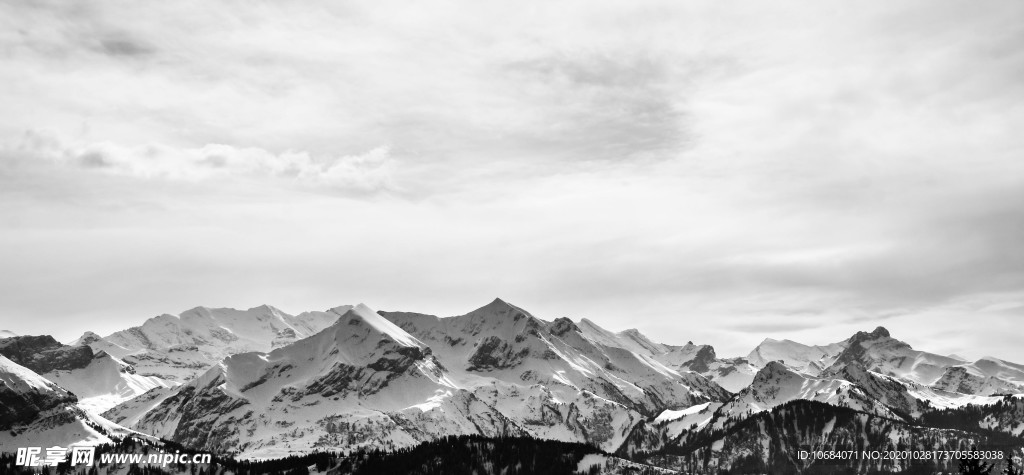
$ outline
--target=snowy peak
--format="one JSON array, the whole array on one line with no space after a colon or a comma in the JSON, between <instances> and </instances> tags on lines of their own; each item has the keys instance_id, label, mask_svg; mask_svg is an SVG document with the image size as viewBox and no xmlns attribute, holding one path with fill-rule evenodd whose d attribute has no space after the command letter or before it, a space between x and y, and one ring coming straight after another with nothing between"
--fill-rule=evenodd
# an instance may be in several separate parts
<instances>
[{"instance_id":1,"label":"snowy peak","mask_svg":"<svg viewBox=\"0 0 1024 475\"><path fill-rule=\"evenodd\" d=\"M233 353L249 351L268 351L285 340L292 341L307 337L333 323L333 318L328 321L312 314L307 320L312 325L299 325L299 319L268 305L264 305L244 310L225 308L195 307L176 316L164 314L150 319L141 325L108 336L103 340L133 352L145 350L164 350L179 347L196 347L219 358Z\"/></svg>"},{"instance_id":2,"label":"snowy peak","mask_svg":"<svg viewBox=\"0 0 1024 475\"><path fill-rule=\"evenodd\" d=\"M91 331L86 331L78 338L67 344L70 346L77 346L90 345L99 341L102 340L102 337L95 333Z\"/></svg>"},{"instance_id":3,"label":"snowy peak","mask_svg":"<svg viewBox=\"0 0 1024 475\"><path fill-rule=\"evenodd\" d=\"M778 361L801 372L811 375L817 375L825 368L831 364L833 358L839 354L845 348L845 344L833 344L825 346L811 346L789 340L778 340L767 338L760 344L747 356L747 360L756 367L763 367L772 361Z\"/></svg>"},{"instance_id":4,"label":"snowy peak","mask_svg":"<svg viewBox=\"0 0 1024 475\"><path fill-rule=\"evenodd\" d=\"M0 339L10 338L11 337L18 336L16 333L6 330L0 330Z\"/></svg>"},{"instance_id":5,"label":"snowy peak","mask_svg":"<svg viewBox=\"0 0 1024 475\"><path fill-rule=\"evenodd\" d=\"M499 298L495 298L493 301L484 306L470 312L462 317L472 320L488 320L494 323L499 320L516 322L525 319L536 319L529 312L508 303Z\"/></svg>"},{"instance_id":6,"label":"snowy peak","mask_svg":"<svg viewBox=\"0 0 1024 475\"><path fill-rule=\"evenodd\" d=\"M361 303L355 307L349 309L343 313L339 313L339 318L332 328L348 326L365 326L382 337L390 339L403 346L410 347L426 348L427 345L411 335L397 325L389 321L367 306ZM331 309L332 312L338 313L340 309Z\"/></svg>"}]
</instances>

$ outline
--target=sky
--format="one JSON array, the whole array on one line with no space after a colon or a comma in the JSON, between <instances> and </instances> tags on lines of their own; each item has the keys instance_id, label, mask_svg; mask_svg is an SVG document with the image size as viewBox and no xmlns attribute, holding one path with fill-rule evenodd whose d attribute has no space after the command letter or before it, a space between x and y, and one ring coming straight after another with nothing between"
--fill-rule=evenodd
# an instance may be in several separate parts
<instances>
[{"instance_id":1,"label":"sky","mask_svg":"<svg viewBox=\"0 0 1024 475\"><path fill-rule=\"evenodd\" d=\"M458 316L500 297L544 319L587 318L615 331L634 328L663 343L711 343L722 356L744 355L765 338L831 343L880 325L918 349L977 358L988 355L1024 362L1024 117L1024 3L1012 1L802 2L326 2L116 1L0 2L0 320L0 329L70 340L87 330L106 335L164 313L176 314L197 306L247 308L269 303L291 314L363 302L374 308Z\"/></svg>"}]
</instances>

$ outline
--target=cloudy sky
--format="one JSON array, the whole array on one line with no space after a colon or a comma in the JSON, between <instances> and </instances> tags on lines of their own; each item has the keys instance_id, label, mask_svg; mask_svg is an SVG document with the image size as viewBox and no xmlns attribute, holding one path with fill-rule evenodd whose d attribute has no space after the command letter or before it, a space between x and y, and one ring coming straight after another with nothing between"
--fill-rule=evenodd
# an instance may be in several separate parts
<instances>
[{"instance_id":1,"label":"cloudy sky","mask_svg":"<svg viewBox=\"0 0 1024 475\"><path fill-rule=\"evenodd\" d=\"M766 336L824 344L882 324L918 349L1024 360L1024 47L1024 3L1018 2L670 2L449 2L1 2L0 21L0 329L72 339L86 329L106 334L152 317L201 305L245 308L268 303L292 313L363 301L376 309L462 314L499 296L544 318L587 317L615 331L635 327L665 343L713 343L721 355L743 355Z\"/></svg>"}]
</instances>

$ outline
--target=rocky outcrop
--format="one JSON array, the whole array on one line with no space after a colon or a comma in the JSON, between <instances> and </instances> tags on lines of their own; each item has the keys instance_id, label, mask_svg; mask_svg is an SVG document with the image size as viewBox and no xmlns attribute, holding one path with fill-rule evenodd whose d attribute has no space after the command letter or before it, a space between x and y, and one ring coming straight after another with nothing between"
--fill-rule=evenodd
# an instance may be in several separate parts
<instances>
[{"instance_id":1,"label":"rocky outcrop","mask_svg":"<svg viewBox=\"0 0 1024 475\"><path fill-rule=\"evenodd\" d=\"M40 336L18 336L0 340L0 354L38 374L48 373L54 370L71 370L83 368L89 365L94 356L93 350L87 346L67 346L58 342L52 337L48 335Z\"/></svg>"}]
</instances>

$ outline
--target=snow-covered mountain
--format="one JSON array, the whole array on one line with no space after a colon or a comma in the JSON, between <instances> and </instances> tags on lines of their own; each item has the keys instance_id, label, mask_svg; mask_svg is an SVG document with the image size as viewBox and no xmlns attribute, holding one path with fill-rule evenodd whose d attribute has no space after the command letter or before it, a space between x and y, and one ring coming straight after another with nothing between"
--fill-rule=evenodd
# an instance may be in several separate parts
<instances>
[{"instance_id":1,"label":"snow-covered mountain","mask_svg":"<svg viewBox=\"0 0 1024 475\"><path fill-rule=\"evenodd\" d=\"M882 327L878 327L872 332L859 332L843 343L843 351L836 355L830 367L825 371L836 371L850 363L855 362L870 370L920 384L933 384L949 366L961 364L961 361L950 357L913 349L909 344L891 337L888 331Z\"/></svg>"},{"instance_id":2,"label":"snow-covered mountain","mask_svg":"<svg viewBox=\"0 0 1024 475\"><path fill-rule=\"evenodd\" d=\"M635 329L630 329L617 333L607 330L584 318L578 323L578 327L585 337L600 345L625 349L653 360L679 372L695 372L714 382L729 392L736 392L749 384L758 370L744 358L719 359L712 345L697 345L692 342L679 346L655 343Z\"/></svg>"},{"instance_id":3,"label":"snow-covered mountain","mask_svg":"<svg viewBox=\"0 0 1024 475\"><path fill-rule=\"evenodd\" d=\"M728 397L728 393L716 384L695 373L671 368L654 358L652 351L668 351L667 347L652 342L635 331L623 332L621 339L612 339L615 335L589 322L584 323L588 331L565 317L548 323L498 298L489 304L465 315L445 318L415 313L383 312L385 317L430 345L439 361L449 370L453 379L466 387L487 379L540 384L546 387L566 386L575 390L585 390L648 415L656 415L666 408L679 408Z\"/></svg>"},{"instance_id":4,"label":"snow-covered mountain","mask_svg":"<svg viewBox=\"0 0 1024 475\"><path fill-rule=\"evenodd\" d=\"M789 340L775 340L770 338L765 340L747 355L747 360L756 367L761 368L765 367L769 362L778 361L797 371L813 376L817 375L826 368L831 365L834 360L846 347L846 342L835 343L823 346L811 346Z\"/></svg>"},{"instance_id":5,"label":"snow-covered mountain","mask_svg":"<svg viewBox=\"0 0 1024 475\"><path fill-rule=\"evenodd\" d=\"M95 352L87 345L63 345L48 335L38 336L17 336L0 341L0 354L29 369L75 395L81 407L95 415L157 387L170 387L178 384L153 376L138 375L132 366L101 351Z\"/></svg>"},{"instance_id":6,"label":"snow-covered mountain","mask_svg":"<svg viewBox=\"0 0 1024 475\"><path fill-rule=\"evenodd\" d=\"M8 330L0 330L0 339L8 338L11 337L18 336L17 334Z\"/></svg>"},{"instance_id":7,"label":"snow-covered mountain","mask_svg":"<svg viewBox=\"0 0 1024 475\"><path fill-rule=\"evenodd\" d=\"M681 373L626 349L598 346L567 319L546 322L498 299L463 316L444 318L408 313L386 313L386 319L364 305L332 309L337 322L313 336L268 352L235 354L187 385L171 390L156 390L105 413L111 420L141 431L197 447L225 449L249 456L278 456L320 448L403 447L446 435L527 436L589 443L610 451L619 446L634 424L663 410L725 399L730 394L695 373Z\"/></svg>"},{"instance_id":8,"label":"snow-covered mountain","mask_svg":"<svg viewBox=\"0 0 1024 475\"><path fill-rule=\"evenodd\" d=\"M880 437L887 429L911 442L947 446L987 440L988 435L1024 437L1021 398L1007 395L1024 393L1024 366L990 357L974 361L917 350L880 327L834 343L813 346L788 340L766 340L744 357L721 358L711 345L658 343L634 329L612 332L589 320L543 320L514 305L497 299L464 315L443 317L409 312L376 312L362 304L291 316L268 305L247 310L196 308L177 316L163 315L103 338L89 331L65 346L47 336L0 338L7 385L0 389L1 402L22 410L0 412L0 422L13 430L0 433L0 444L58 440L57 433L74 434L60 441L94 443L134 431L205 450L264 459L317 451L408 447L448 435L538 438L580 443L676 468L697 460L723 467L743 467L758 457L771 467L777 436L808 444L814 438L800 430L818 430L827 443L846 443L859 437ZM741 434L757 425L759 436ZM792 429L765 426L777 423L792 424Z\"/></svg>"},{"instance_id":9,"label":"snow-covered mountain","mask_svg":"<svg viewBox=\"0 0 1024 475\"><path fill-rule=\"evenodd\" d=\"M1024 366L989 357L970 363L959 357L942 355L914 349L908 344L892 337L886 328L879 327L871 332L858 332L846 340L822 346L810 346L788 340L779 341L767 339L750 353L747 358L754 366L763 367L773 361L779 362L791 369L807 376L828 378L833 377L852 364L878 374L888 376L915 387L926 386L940 392L935 402L941 407L947 406L944 393L986 396L1024 392Z\"/></svg>"},{"instance_id":10,"label":"snow-covered mountain","mask_svg":"<svg viewBox=\"0 0 1024 475\"><path fill-rule=\"evenodd\" d=\"M715 411L711 427L721 429L757 413L768 411L791 401L800 400L816 401L892 419L901 419L902 415L883 403L892 396L891 389L870 391L857 382L865 383L877 388L877 380L861 368L848 368L843 375L852 374L856 382L837 378L816 378L799 373L778 362L770 361L757 373L751 385L741 391ZM901 397L900 406L904 405Z\"/></svg>"},{"instance_id":11,"label":"snow-covered mountain","mask_svg":"<svg viewBox=\"0 0 1024 475\"><path fill-rule=\"evenodd\" d=\"M267 305L244 310L218 308L196 307L177 316L166 314L148 319L140 326L117 332L97 340L90 331L77 341L85 341L96 350L105 352L128 363L141 375L158 377L165 380L183 383L195 378L227 356L247 352L267 352L309 336L331 325L338 318L334 312L307 312L294 316Z\"/></svg>"},{"instance_id":12,"label":"snow-covered mountain","mask_svg":"<svg viewBox=\"0 0 1024 475\"><path fill-rule=\"evenodd\" d=\"M127 435L130 431L81 408L75 395L59 385L0 354L0 448L33 446L42 447L103 444L112 442L112 437Z\"/></svg>"}]
</instances>

